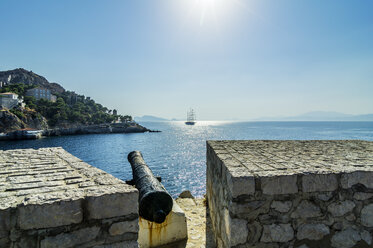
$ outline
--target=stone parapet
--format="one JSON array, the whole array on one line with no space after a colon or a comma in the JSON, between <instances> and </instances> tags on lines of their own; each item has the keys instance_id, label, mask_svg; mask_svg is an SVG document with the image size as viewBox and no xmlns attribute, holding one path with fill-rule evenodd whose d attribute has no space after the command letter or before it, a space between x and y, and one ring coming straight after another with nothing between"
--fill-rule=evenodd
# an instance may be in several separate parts
<instances>
[{"instance_id":1,"label":"stone parapet","mask_svg":"<svg viewBox=\"0 0 373 248\"><path fill-rule=\"evenodd\" d=\"M101 170L91 166L60 148L43 148L38 150L30 149L24 149L0 151L0 247L35 247L39 248L60 247L138 247L138 193L137 189Z\"/></svg>"},{"instance_id":2,"label":"stone parapet","mask_svg":"<svg viewBox=\"0 0 373 248\"><path fill-rule=\"evenodd\" d=\"M304 247L371 247L373 230L373 142L360 141L207 141L207 195L213 229L218 247Z\"/></svg>"}]
</instances>

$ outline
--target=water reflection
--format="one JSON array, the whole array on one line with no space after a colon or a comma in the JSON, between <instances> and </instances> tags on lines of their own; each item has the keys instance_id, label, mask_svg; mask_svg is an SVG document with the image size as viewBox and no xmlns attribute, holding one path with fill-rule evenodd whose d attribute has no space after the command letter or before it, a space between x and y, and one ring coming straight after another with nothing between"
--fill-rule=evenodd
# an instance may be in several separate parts
<instances>
[{"instance_id":1,"label":"water reflection","mask_svg":"<svg viewBox=\"0 0 373 248\"><path fill-rule=\"evenodd\" d=\"M169 192L174 196L178 195L182 190L189 189L194 195L201 196L205 193L205 172L206 140L227 139L234 140L251 139L354 139L373 140L373 122L222 122L210 121L198 122L193 126L188 126L181 122L174 122L143 123L147 128L163 131L159 133L129 134L112 134L54 137L37 140L0 142L0 149L31 148L61 146L69 152L92 165L104 170L123 180L130 180L132 176L131 168L127 160L127 154L134 150L140 150L145 160L157 176L161 176L163 183Z\"/></svg>"}]
</instances>

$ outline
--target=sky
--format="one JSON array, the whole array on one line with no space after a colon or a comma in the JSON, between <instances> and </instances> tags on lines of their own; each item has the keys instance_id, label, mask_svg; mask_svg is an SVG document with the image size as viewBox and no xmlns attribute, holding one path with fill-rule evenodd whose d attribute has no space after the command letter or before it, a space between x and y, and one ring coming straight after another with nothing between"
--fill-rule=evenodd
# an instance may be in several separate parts
<instances>
[{"instance_id":1,"label":"sky","mask_svg":"<svg viewBox=\"0 0 373 248\"><path fill-rule=\"evenodd\" d=\"M373 113L373 1L369 0L281 0L128 0L70 0L58 1L0 0L0 70L25 68L45 77L51 82L58 82L66 89L88 96L111 109L117 109L119 113L135 116L152 115L167 118L185 118L187 110L192 106L200 120L254 119L265 116L292 116L311 111L334 111L351 114L362 114Z\"/></svg>"}]
</instances>

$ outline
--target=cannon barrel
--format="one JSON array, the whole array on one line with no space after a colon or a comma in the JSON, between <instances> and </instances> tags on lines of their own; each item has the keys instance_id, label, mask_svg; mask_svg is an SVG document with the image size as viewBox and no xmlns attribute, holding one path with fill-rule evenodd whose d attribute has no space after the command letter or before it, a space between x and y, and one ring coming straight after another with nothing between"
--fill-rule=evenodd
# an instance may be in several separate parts
<instances>
[{"instance_id":1,"label":"cannon barrel","mask_svg":"<svg viewBox=\"0 0 373 248\"><path fill-rule=\"evenodd\" d=\"M162 223L165 219L168 214L172 209L173 203L173 199L153 174L150 168L146 164L140 151L134 151L128 154L128 160L131 164L133 175L133 180L137 189L139 190L139 214L142 218L158 223Z\"/></svg>"}]
</instances>

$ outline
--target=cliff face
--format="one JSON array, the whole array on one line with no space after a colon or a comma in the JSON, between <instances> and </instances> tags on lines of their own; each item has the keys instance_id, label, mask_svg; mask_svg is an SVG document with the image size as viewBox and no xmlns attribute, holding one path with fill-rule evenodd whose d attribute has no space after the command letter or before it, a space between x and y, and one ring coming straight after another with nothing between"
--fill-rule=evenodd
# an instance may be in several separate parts
<instances>
[{"instance_id":1,"label":"cliff face","mask_svg":"<svg viewBox=\"0 0 373 248\"><path fill-rule=\"evenodd\" d=\"M41 76L32 72L33 71L28 71L22 68L17 69L5 71L0 71L0 82L2 82L6 84L10 84L23 83L27 85L34 84L51 90L52 94L61 93L65 91L63 87L56 83L50 83L48 80Z\"/></svg>"},{"instance_id":2,"label":"cliff face","mask_svg":"<svg viewBox=\"0 0 373 248\"><path fill-rule=\"evenodd\" d=\"M15 115L7 110L1 110L0 113L0 133L5 132L7 132L24 128L24 123Z\"/></svg>"},{"instance_id":3,"label":"cliff face","mask_svg":"<svg viewBox=\"0 0 373 248\"><path fill-rule=\"evenodd\" d=\"M40 115L33 110L21 108L17 108L14 112L17 114L15 114L10 111L6 109L0 109L0 133L4 132L8 132L16 130L28 128L29 129L34 129L39 130L49 128L45 118Z\"/></svg>"}]
</instances>

